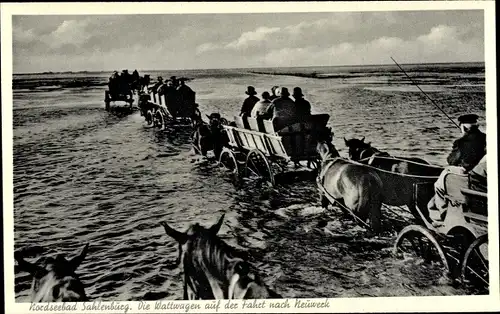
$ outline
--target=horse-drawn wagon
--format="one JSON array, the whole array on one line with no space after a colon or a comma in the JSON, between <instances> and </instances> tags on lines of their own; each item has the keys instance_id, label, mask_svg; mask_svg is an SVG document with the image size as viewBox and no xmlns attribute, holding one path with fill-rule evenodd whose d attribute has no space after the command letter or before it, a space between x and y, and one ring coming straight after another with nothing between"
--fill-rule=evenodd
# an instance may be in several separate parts
<instances>
[{"instance_id":1,"label":"horse-drawn wagon","mask_svg":"<svg viewBox=\"0 0 500 314\"><path fill-rule=\"evenodd\" d=\"M147 125L153 125L163 131L169 123L174 123L186 125L192 125L195 119L199 118L201 114L198 108L198 104L195 103L194 92L191 99L184 99L181 97L177 97L176 91L171 92L153 91L148 90L139 92L139 106L142 114L145 118Z\"/></svg>"},{"instance_id":2,"label":"horse-drawn wagon","mask_svg":"<svg viewBox=\"0 0 500 314\"><path fill-rule=\"evenodd\" d=\"M459 175L448 173L445 177L445 198L447 202L447 208L444 214L440 214L437 210L428 210L427 204L434 195L434 184L426 183L415 184L413 191L418 224L413 224L406 227L400 232L394 246L394 253L399 256L412 256L422 259L428 264L438 265L444 271L450 274L452 278L459 278L467 285L471 285L483 291L489 288L488 242L487 193L471 189L469 175Z\"/></svg>"},{"instance_id":3,"label":"horse-drawn wagon","mask_svg":"<svg viewBox=\"0 0 500 314\"><path fill-rule=\"evenodd\" d=\"M131 111L133 109L133 105L134 101L133 91L131 89L115 90L111 89L110 91L109 89L105 91L105 100L104 98L106 112L107 110L108 112L111 108L111 103L115 104L116 102L125 103Z\"/></svg>"},{"instance_id":4,"label":"horse-drawn wagon","mask_svg":"<svg viewBox=\"0 0 500 314\"><path fill-rule=\"evenodd\" d=\"M484 288L488 288L487 233L487 193L471 189L469 177L464 175L447 174L445 178L446 199L448 206L445 215L440 216L435 210L428 210L427 206L434 194L434 185L443 169L440 167L389 156L372 156L359 161L353 161L338 157L332 159L331 164L340 163L360 166L363 171L376 173L381 182L381 209L403 216L401 211L411 212L413 221L399 232L392 251L397 256L417 258L424 261L426 265L432 264L444 273L450 274L452 278L461 278L464 283L473 284ZM368 229L380 224L372 221L368 224L345 205L341 199L336 198L328 192L320 175L317 179L322 204L325 208L330 204L338 204L341 209L354 217L357 222ZM371 215L370 219L374 217L380 218L381 215Z\"/></svg>"},{"instance_id":5,"label":"horse-drawn wagon","mask_svg":"<svg viewBox=\"0 0 500 314\"><path fill-rule=\"evenodd\" d=\"M279 130L275 130L273 122L269 120L239 117L235 117L235 126L223 125L229 140L228 147L224 148L220 154L219 163L226 168L230 170L235 177L239 177L240 173L246 177L254 178L266 181L273 185L276 183L276 177L286 172L292 162L295 166L295 171L298 167L313 169L317 168L319 161L319 156L316 151L317 136L327 130L326 125L329 119L329 115L325 114L311 116L304 120L290 125Z\"/></svg>"}]
</instances>

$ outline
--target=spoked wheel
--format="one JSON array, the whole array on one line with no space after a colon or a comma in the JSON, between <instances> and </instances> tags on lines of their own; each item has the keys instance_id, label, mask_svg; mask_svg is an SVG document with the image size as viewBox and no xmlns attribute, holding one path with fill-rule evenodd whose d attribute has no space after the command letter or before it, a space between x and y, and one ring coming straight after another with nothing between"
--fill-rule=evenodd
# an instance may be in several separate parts
<instances>
[{"instance_id":1,"label":"spoked wheel","mask_svg":"<svg viewBox=\"0 0 500 314\"><path fill-rule=\"evenodd\" d=\"M239 171L238 162L235 155L233 151L227 148L223 148L222 152L221 152L219 160L219 164L229 171L231 172L231 176L233 180L237 181L239 178Z\"/></svg>"},{"instance_id":2,"label":"spoked wheel","mask_svg":"<svg viewBox=\"0 0 500 314\"><path fill-rule=\"evenodd\" d=\"M110 99L109 92L107 91L105 91L105 101L104 99L105 105L105 110L108 111L110 110L110 104L111 100Z\"/></svg>"},{"instance_id":3,"label":"spoked wheel","mask_svg":"<svg viewBox=\"0 0 500 314\"><path fill-rule=\"evenodd\" d=\"M321 165L321 160L319 159L312 159L314 160L309 160L307 163L307 167L312 170L316 170L319 169L320 163Z\"/></svg>"},{"instance_id":4,"label":"spoked wheel","mask_svg":"<svg viewBox=\"0 0 500 314\"><path fill-rule=\"evenodd\" d=\"M148 126L152 125L154 121L154 115L152 110L147 110L146 114L145 115L145 119Z\"/></svg>"},{"instance_id":5,"label":"spoked wheel","mask_svg":"<svg viewBox=\"0 0 500 314\"><path fill-rule=\"evenodd\" d=\"M424 275L429 275L439 277L449 272L449 266L442 248L431 231L419 225L411 225L404 228L397 237L396 242L393 249L393 253L397 256L402 256L405 258L413 258L417 264L425 266L426 270Z\"/></svg>"},{"instance_id":6,"label":"spoked wheel","mask_svg":"<svg viewBox=\"0 0 500 314\"><path fill-rule=\"evenodd\" d=\"M197 121L201 120L201 113L199 109L197 108L196 108L192 117L191 118L191 125L193 128L196 127Z\"/></svg>"},{"instance_id":7,"label":"spoked wheel","mask_svg":"<svg viewBox=\"0 0 500 314\"><path fill-rule=\"evenodd\" d=\"M467 250L475 239L475 237L470 231L462 230L451 231L453 232L449 232L444 240L440 242L447 259L450 270L450 273L453 278L459 278L461 274L461 268L464 257Z\"/></svg>"},{"instance_id":8,"label":"spoked wheel","mask_svg":"<svg viewBox=\"0 0 500 314\"><path fill-rule=\"evenodd\" d=\"M473 285L479 288L488 290L489 286L489 265L487 256L488 250L488 235L486 234L479 237L470 245L465 254L462 266L462 279L465 284Z\"/></svg>"},{"instance_id":9,"label":"spoked wheel","mask_svg":"<svg viewBox=\"0 0 500 314\"><path fill-rule=\"evenodd\" d=\"M160 110L157 110L155 114L155 126L161 130L164 130L165 128L165 118L163 114L162 114Z\"/></svg>"},{"instance_id":10,"label":"spoked wheel","mask_svg":"<svg viewBox=\"0 0 500 314\"><path fill-rule=\"evenodd\" d=\"M245 166L245 176L247 177L254 178L260 180L270 182L273 186L275 183L274 176L272 171L268 160L264 154L260 150L256 149L249 152L246 159Z\"/></svg>"}]
</instances>

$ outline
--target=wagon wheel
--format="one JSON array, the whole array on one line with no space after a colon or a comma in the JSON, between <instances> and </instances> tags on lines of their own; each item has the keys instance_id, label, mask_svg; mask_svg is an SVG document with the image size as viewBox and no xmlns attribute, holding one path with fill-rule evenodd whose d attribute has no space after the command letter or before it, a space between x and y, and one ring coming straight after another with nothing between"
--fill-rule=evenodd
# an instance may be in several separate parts
<instances>
[{"instance_id":1,"label":"wagon wheel","mask_svg":"<svg viewBox=\"0 0 500 314\"><path fill-rule=\"evenodd\" d=\"M258 149L254 149L249 152L246 159L245 166L245 176L250 177L258 178L261 180L270 182L273 186L275 183L274 176L272 171L268 160L264 154Z\"/></svg>"},{"instance_id":2,"label":"wagon wheel","mask_svg":"<svg viewBox=\"0 0 500 314\"><path fill-rule=\"evenodd\" d=\"M105 110L108 111L109 111L110 107L110 103L111 101L109 96L109 92L107 91L105 91L105 101L104 99L105 105Z\"/></svg>"},{"instance_id":3,"label":"wagon wheel","mask_svg":"<svg viewBox=\"0 0 500 314\"><path fill-rule=\"evenodd\" d=\"M199 109L195 107L194 112L191 118L191 125L193 128L196 127L197 121L201 119L201 113Z\"/></svg>"},{"instance_id":4,"label":"wagon wheel","mask_svg":"<svg viewBox=\"0 0 500 314\"><path fill-rule=\"evenodd\" d=\"M440 243L446 255L452 277L456 278L460 277L461 271L462 262L464 259L465 254L471 243L475 240L475 236L469 231L461 228L452 230L447 234L446 239Z\"/></svg>"},{"instance_id":5,"label":"wagon wheel","mask_svg":"<svg viewBox=\"0 0 500 314\"><path fill-rule=\"evenodd\" d=\"M313 159L308 161L307 163L307 167L312 170L317 170L321 164L321 160L319 158L317 159Z\"/></svg>"},{"instance_id":6,"label":"wagon wheel","mask_svg":"<svg viewBox=\"0 0 500 314\"><path fill-rule=\"evenodd\" d=\"M483 288L488 289L489 285L489 267L488 260L483 254L484 252L488 253L488 235L486 234L479 237L470 245L465 254L462 266L462 271L461 273L463 282L467 284L473 284L479 287Z\"/></svg>"},{"instance_id":7,"label":"wagon wheel","mask_svg":"<svg viewBox=\"0 0 500 314\"><path fill-rule=\"evenodd\" d=\"M407 256L409 255L415 258L423 260L425 264L438 267L440 275L442 275L449 272L449 268L447 260L441 246L437 241L434 235L430 231L419 225L411 225L404 228L397 237L396 242L393 249L393 253L398 256L399 255Z\"/></svg>"},{"instance_id":8,"label":"wagon wheel","mask_svg":"<svg viewBox=\"0 0 500 314\"><path fill-rule=\"evenodd\" d=\"M154 114L152 110L150 109L148 110L147 111L145 115L145 120L148 126L152 125L154 121Z\"/></svg>"},{"instance_id":9,"label":"wagon wheel","mask_svg":"<svg viewBox=\"0 0 500 314\"><path fill-rule=\"evenodd\" d=\"M155 126L159 128L160 130L164 130L165 128L165 118L163 114L160 110L157 110L155 114Z\"/></svg>"},{"instance_id":10,"label":"wagon wheel","mask_svg":"<svg viewBox=\"0 0 500 314\"><path fill-rule=\"evenodd\" d=\"M233 151L227 148L223 148L223 149L220 155L219 161L219 165L223 166L223 167L231 172L231 176L234 181L237 181L239 178L239 171L238 162L235 155Z\"/></svg>"}]
</instances>

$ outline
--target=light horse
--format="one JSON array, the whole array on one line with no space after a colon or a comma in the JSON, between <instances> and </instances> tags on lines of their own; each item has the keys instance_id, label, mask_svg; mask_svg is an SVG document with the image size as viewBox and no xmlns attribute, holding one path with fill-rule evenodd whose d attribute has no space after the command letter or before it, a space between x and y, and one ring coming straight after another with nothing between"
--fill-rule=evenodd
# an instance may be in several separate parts
<instances>
[{"instance_id":1,"label":"light horse","mask_svg":"<svg viewBox=\"0 0 500 314\"><path fill-rule=\"evenodd\" d=\"M367 159L374 156L383 157L391 157L389 153L380 151L376 148L371 146L371 143L364 143L365 137L358 139L355 138L348 140L344 137L344 141L349 150L349 158L354 161L359 161L363 162L367 161L369 165L371 160ZM427 161L421 158L415 157L393 157L402 160L410 161L410 163L402 161L400 162L388 162L386 163L382 162L375 167L398 173L408 174L413 172L413 170L420 170L421 166L414 164L416 163L422 165L430 165ZM413 168L419 168L417 169L411 169Z\"/></svg>"},{"instance_id":2,"label":"light horse","mask_svg":"<svg viewBox=\"0 0 500 314\"><path fill-rule=\"evenodd\" d=\"M84 259L88 251L88 243L79 255L67 261L62 254L58 254L55 258L50 257L42 258L36 263L32 263L25 261L21 255L16 251L15 258L18 263L20 270L30 273L33 277L31 292L31 302L53 302L82 301L88 301L83 284L75 272Z\"/></svg>"},{"instance_id":3,"label":"light horse","mask_svg":"<svg viewBox=\"0 0 500 314\"><path fill-rule=\"evenodd\" d=\"M379 233L381 228L381 209L383 197L382 190L383 184L379 176L374 170L359 164L352 163L340 157L339 153L329 139L324 138L318 140L317 150L321 158L321 164L318 176L318 183L322 185L324 192L337 201L343 210L346 208L358 217L364 224L368 219L371 230L375 233ZM330 203L328 199L325 195L321 195L321 203L325 207Z\"/></svg>"},{"instance_id":4,"label":"light horse","mask_svg":"<svg viewBox=\"0 0 500 314\"><path fill-rule=\"evenodd\" d=\"M216 224L207 229L196 223L190 226L186 232L180 232L173 229L165 222L161 223L167 234L178 242L179 254L175 264L169 268L173 268L182 265L184 270L184 299L188 300L205 299L250 299L281 298L278 294L265 286L254 267L246 261L242 255L219 238L217 234L221 227L224 216L223 214Z\"/></svg>"},{"instance_id":5,"label":"light horse","mask_svg":"<svg viewBox=\"0 0 500 314\"><path fill-rule=\"evenodd\" d=\"M227 124L227 120L223 118L217 113L212 113L211 115L207 116L209 120L208 124L204 122L200 115L193 118L194 130L192 138L192 143L195 151L203 156L207 156L207 152L211 150L213 151L216 159L218 160L222 151L223 147L227 145L229 141L229 139L225 131L222 126L223 124Z\"/></svg>"}]
</instances>

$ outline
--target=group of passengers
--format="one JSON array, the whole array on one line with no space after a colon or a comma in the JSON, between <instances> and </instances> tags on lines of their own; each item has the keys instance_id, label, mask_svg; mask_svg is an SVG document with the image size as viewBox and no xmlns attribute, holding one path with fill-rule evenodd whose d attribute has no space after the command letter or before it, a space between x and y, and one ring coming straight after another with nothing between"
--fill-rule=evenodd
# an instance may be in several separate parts
<instances>
[{"instance_id":1,"label":"group of passengers","mask_svg":"<svg viewBox=\"0 0 500 314\"><path fill-rule=\"evenodd\" d=\"M303 98L304 96L300 87L294 87L292 95L294 99L290 99L290 93L286 87L273 86L271 90L272 94L267 91L262 92L262 101L257 96L254 86L248 86L246 93L248 96L244 101L241 109L240 116L272 120L276 129L301 121L311 115L311 106L309 102Z\"/></svg>"},{"instance_id":2,"label":"group of passengers","mask_svg":"<svg viewBox=\"0 0 500 314\"><path fill-rule=\"evenodd\" d=\"M450 205L446 192L445 179L448 174L463 175L464 179L469 181L469 185L471 189L483 192L487 192L486 155L486 134L480 131L477 124L478 115L473 114L465 114L458 118L460 128L463 136L454 142L452 150L447 159L448 165L443 171L434 185L435 190L435 194L428 205L430 211L436 211L440 214L438 220L443 220L446 214L448 206Z\"/></svg>"},{"instance_id":3,"label":"group of passengers","mask_svg":"<svg viewBox=\"0 0 500 314\"><path fill-rule=\"evenodd\" d=\"M120 95L128 95L132 93L134 83L139 81L140 77L138 71L134 70L132 74L129 73L127 69L124 69L121 74L116 71L114 71L110 78L108 83L109 91L112 96Z\"/></svg>"},{"instance_id":4,"label":"group of passengers","mask_svg":"<svg viewBox=\"0 0 500 314\"><path fill-rule=\"evenodd\" d=\"M185 84L188 79L184 78L178 78L175 76L171 76L169 80L168 78L165 82L162 77L158 75L157 81L148 91L159 96L165 96L166 104L169 109L170 113L175 116L178 115L179 111L186 106L195 105L195 93L190 87Z\"/></svg>"}]
</instances>

